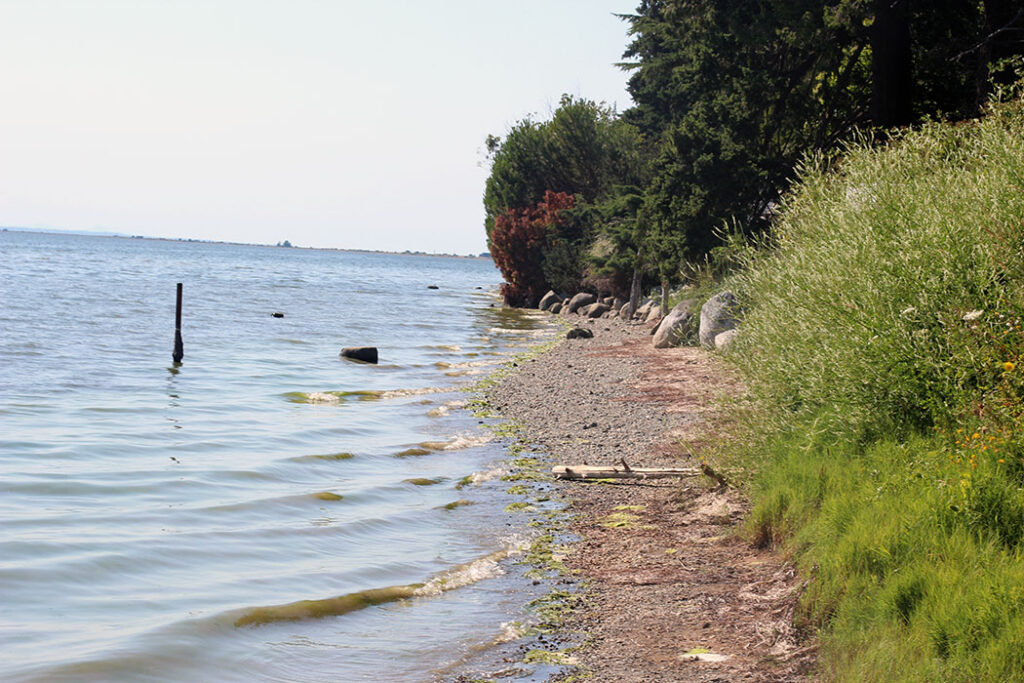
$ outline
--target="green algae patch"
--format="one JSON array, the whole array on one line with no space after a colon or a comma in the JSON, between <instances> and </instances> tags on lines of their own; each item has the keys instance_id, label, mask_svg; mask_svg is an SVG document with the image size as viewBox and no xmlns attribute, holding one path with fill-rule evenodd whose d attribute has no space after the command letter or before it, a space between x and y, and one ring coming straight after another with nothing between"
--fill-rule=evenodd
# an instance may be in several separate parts
<instances>
[{"instance_id":1,"label":"green algae patch","mask_svg":"<svg viewBox=\"0 0 1024 683\"><path fill-rule=\"evenodd\" d=\"M343 496L330 492L325 491L312 494L313 497L319 500L328 502L339 501L343 499Z\"/></svg>"},{"instance_id":2,"label":"green algae patch","mask_svg":"<svg viewBox=\"0 0 1024 683\"><path fill-rule=\"evenodd\" d=\"M429 455L433 452L424 448L414 447L402 451L398 453L396 453L396 457L409 457Z\"/></svg>"},{"instance_id":3,"label":"green algae patch","mask_svg":"<svg viewBox=\"0 0 1024 683\"><path fill-rule=\"evenodd\" d=\"M471 505L474 503L468 500L462 499L458 499L460 500L453 501L442 506L441 505L441 509L448 510L453 510L459 507Z\"/></svg>"},{"instance_id":4,"label":"green algae patch","mask_svg":"<svg viewBox=\"0 0 1024 683\"><path fill-rule=\"evenodd\" d=\"M340 453L317 455L309 456L310 459L331 461L342 460L346 460L354 458L354 454L347 452L340 452Z\"/></svg>"},{"instance_id":5,"label":"green algae patch","mask_svg":"<svg viewBox=\"0 0 1024 683\"><path fill-rule=\"evenodd\" d=\"M505 507L505 512L521 512L530 511L536 509L529 503L520 501L511 503Z\"/></svg>"},{"instance_id":6,"label":"green algae patch","mask_svg":"<svg viewBox=\"0 0 1024 683\"><path fill-rule=\"evenodd\" d=\"M428 486L435 485L441 483L441 479L425 478L410 478L403 480L405 484L406 483L411 484L417 486Z\"/></svg>"},{"instance_id":7,"label":"green algae patch","mask_svg":"<svg viewBox=\"0 0 1024 683\"><path fill-rule=\"evenodd\" d=\"M306 600L280 605L255 608L248 610L234 621L235 627L251 626L282 621L294 621L338 616L377 605L413 597L419 589L423 588L424 584L411 584L361 591L323 600Z\"/></svg>"},{"instance_id":8,"label":"green algae patch","mask_svg":"<svg viewBox=\"0 0 1024 683\"><path fill-rule=\"evenodd\" d=\"M524 663L536 663L554 666L573 666L576 662L575 658L571 656L570 651L566 650L562 651L552 651L541 649L534 649L527 652L523 659Z\"/></svg>"},{"instance_id":9,"label":"green algae patch","mask_svg":"<svg viewBox=\"0 0 1024 683\"><path fill-rule=\"evenodd\" d=\"M506 491L507 494L517 496L524 496L529 494L530 492L526 486L520 484L509 487Z\"/></svg>"},{"instance_id":10,"label":"green algae patch","mask_svg":"<svg viewBox=\"0 0 1024 683\"><path fill-rule=\"evenodd\" d=\"M640 518L636 515L626 511L617 511L601 519L600 526L611 529L618 528L636 528Z\"/></svg>"}]
</instances>

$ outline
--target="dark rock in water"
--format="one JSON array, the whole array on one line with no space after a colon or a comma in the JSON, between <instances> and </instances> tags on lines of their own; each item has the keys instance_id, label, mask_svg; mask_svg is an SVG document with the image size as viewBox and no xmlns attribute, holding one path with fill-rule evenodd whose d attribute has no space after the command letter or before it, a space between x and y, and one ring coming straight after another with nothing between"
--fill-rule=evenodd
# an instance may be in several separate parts
<instances>
[{"instance_id":1,"label":"dark rock in water","mask_svg":"<svg viewBox=\"0 0 1024 683\"><path fill-rule=\"evenodd\" d=\"M572 329L567 332L566 337L567 339L586 338L591 338L594 336L592 331L585 328L581 328L577 327Z\"/></svg>"},{"instance_id":2,"label":"dark rock in water","mask_svg":"<svg viewBox=\"0 0 1024 683\"><path fill-rule=\"evenodd\" d=\"M563 306L561 302L556 302L551 305L549 309L548 309L550 313L555 314L559 313L562 310Z\"/></svg>"},{"instance_id":3,"label":"dark rock in water","mask_svg":"<svg viewBox=\"0 0 1024 683\"><path fill-rule=\"evenodd\" d=\"M376 347L347 347L342 349L340 356L347 359L374 364L378 364L378 351Z\"/></svg>"},{"instance_id":4,"label":"dark rock in water","mask_svg":"<svg viewBox=\"0 0 1024 683\"><path fill-rule=\"evenodd\" d=\"M284 313L282 312L274 312L270 315L275 318L282 318L284 317Z\"/></svg>"},{"instance_id":5,"label":"dark rock in water","mask_svg":"<svg viewBox=\"0 0 1024 683\"><path fill-rule=\"evenodd\" d=\"M430 285L428 285L427 288L433 290L438 290L440 286L432 284Z\"/></svg>"}]
</instances>

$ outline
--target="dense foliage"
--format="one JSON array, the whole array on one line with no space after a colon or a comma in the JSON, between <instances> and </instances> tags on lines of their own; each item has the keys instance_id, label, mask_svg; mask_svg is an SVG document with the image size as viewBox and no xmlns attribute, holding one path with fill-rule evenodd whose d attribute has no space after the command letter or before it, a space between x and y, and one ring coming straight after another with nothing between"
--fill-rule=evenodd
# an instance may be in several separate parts
<instances>
[{"instance_id":1,"label":"dense foliage","mask_svg":"<svg viewBox=\"0 0 1024 683\"><path fill-rule=\"evenodd\" d=\"M764 233L800 159L817 151L836 149L862 126L882 131L936 117L960 119L976 116L993 90L1013 83L1024 49L1024 9L1011 0L912 2L908 0L641 0L634 14L625 15L630 37L621 66L630 71L629 89L636 105L621 114L586 99L565 97L549 121L522 120L503 137L487 140L493 163L484 198L488 236L503 213L535 206L548 190L575 195L577 207L569 238L552 241L559 253L550 256L546 285L566 290L581 286L621 293L636 274L662 284L684 278L684 263L701 259L717 245L726 222L747 234Z\"/></svg>"},{"instance_id":2,"label":"dense foliage","mask_svg":"<svg viewBox=\"0 0 1024 683\"><path fill-rule=\"evenodd\" d=\"M549 280L544 272L549 252L565 238L562 229L567 223L566 210L572 208L575 199L572 195L548 191L536 206L519 209L510 209L496 217L490 244L491 255L506 281L501 290L506 302L514 306L527 307L534 306L544 294Z\"/></svg>"},{"instance_id":3,"label":"dense foliage","mask_svg":"<svg viewBox=\"0 0 1024 683\"><path fill-rule=\"evenodd\" d=\"M830 680L937 681L1024 681L1024 292L1018 284L1024 279L1024 101L1001 107L977 124L932 124L899 137L880 150L863 143L847 150L837 171L822 163L809 163L794 194L786 199L774 236L732 282L747 306L743 331L731 356L748 382L754 405L746 420L756 432L739 452L747 469L758 463L752 528L761 543L788 543L803 569L813 577L802 603L800 621L819 632L824 643L822 673Z\"/></svg>"}]
</instances>

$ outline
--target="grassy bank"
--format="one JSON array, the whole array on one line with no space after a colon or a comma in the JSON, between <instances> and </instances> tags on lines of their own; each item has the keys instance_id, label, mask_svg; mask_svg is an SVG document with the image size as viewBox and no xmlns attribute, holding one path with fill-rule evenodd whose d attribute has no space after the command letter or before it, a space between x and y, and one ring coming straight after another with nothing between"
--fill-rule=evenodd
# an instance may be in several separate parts
<instances>
[{"instance_id":1,"label":"grassy bank","mask_svg":"<svg viewBox=\"0 0 1024 683\"><path fill-rule=\"evenodd\" d=\"M745 421L755 427L737 448L737 457L756 462L751 530L758 541L787 547L810 579L798 618L822 638L822 675L833 680L938 681L1024 680L1024 428L1022 417L1024 334L1024 103L1003 105L978 124L930 125L881 147L853 146L837 160L818 160L803 171L799 189L787 200L774 243L759 251L733 283L746 307L743 336L730 356L746 376L753 401Z\"/></svg>"}]
</instances>

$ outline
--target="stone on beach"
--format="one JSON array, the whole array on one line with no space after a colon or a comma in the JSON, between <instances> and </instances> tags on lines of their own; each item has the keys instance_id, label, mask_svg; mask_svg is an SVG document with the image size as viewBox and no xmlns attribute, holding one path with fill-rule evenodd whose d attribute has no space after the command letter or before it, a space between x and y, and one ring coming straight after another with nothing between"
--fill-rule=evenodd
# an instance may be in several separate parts
<instances>
[{"instance_id":1,"label":"stone on beach","mask_svg":"<svg viewBox=\"0 0 1024 683\"><path fill-rule=\"evenodd\" d=\"M715 336L714 340L716 349L723 352L728 350L728 348L732 345L739 333L738 329L734 328L721 333Z\"/></svg>"},{"instance_id":2,"label":"stone on beach","mask_svg":"<svg viewBox=\"0 0 1024 683\"><path fill-rule=\"evenodd\" d=\"M345 347L340 351L340 356L347 359L374 364L378 364L378 351L376 347Z\"/></svg>"},{"instance_id":3,"label":"stone on beach","mask_svg":"<svg viewBox=\"0 0 1024 683\"><path fill-rule=\"evenodd\" d=\"M685 336L693 314L689 311L695 302L694 300L684 300L675 306L659 324L654 334L653 343L655 348L666 348L680 346L685 342Z\"/></svg>"},{"instance_id":4,"label":"stone on beach","mask_svg":"<svg viewBox=\"0 0 1024 683\"><path fill-rule=\"evenodd\" d=\"M740 322L739 317L741 312L735 295L727 290L712 296L701 308L699 335L700 344L705 348L715 348L715 337L723 332L736 328Z\"/></svg>"},{"instance_id":5,"label":"stone on beach","mask_svg":"<svg viewBox=\"0 0 1024 683\"><path fill-rule=\"evenodd\" d=\"M555 303L560 301L560 299L556 293L552 290L547 292L541 299L538 305L538 308L543 311L549 310Z\"/></svg>"},{"instance_id":6,"label":"stone on beach","mask_svg":"<svg viewBox=\"0 0 1024 683\"><path fill-rule=\"evenodd\" d=\"M556 302L551 305L548 311L553 314L558 314L562 309L564 305L560 302Z\"/></svg>"},{"instance_id":7,"label":"stone on beach","mask_svg":"<svg viewBox=\"0 0 1024 683\"><path fill-rule=\"evenodd\" d=\"M594 336L592 331L585 328L581 328L577 327L572 329L568 331L566 335L566 339L587 338L591 338Z\"/></svg>"},{"instance_id":8,"label":"stone on beach","mask_svg":"<svg viewBox=\"0 0 1024 683\"><path fill-rule=\"evenodd\" d=\"M596 297L592 293L581 292L572 297L568 304L567 311L569 313L576 313L581 308L595 303Z\"/></svg>"},{"instance_id":9,"label":"stone on beach","mask_svg":"<svg viewBox=\"0 0 1024 683\"><path fill-rule=\"evenodd\" d=\"M592 319L600 317L609 311L609 306L603 303L594 303L580 310L581 315Z\"/></svg>"}]
</instances>

